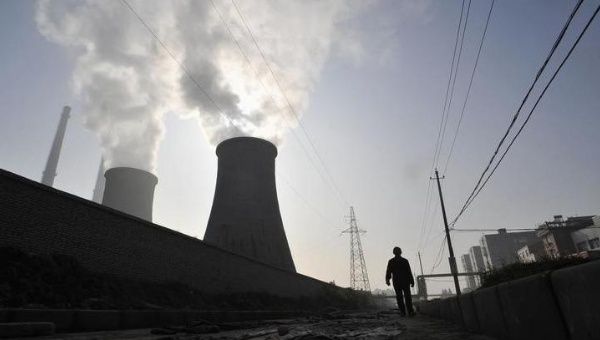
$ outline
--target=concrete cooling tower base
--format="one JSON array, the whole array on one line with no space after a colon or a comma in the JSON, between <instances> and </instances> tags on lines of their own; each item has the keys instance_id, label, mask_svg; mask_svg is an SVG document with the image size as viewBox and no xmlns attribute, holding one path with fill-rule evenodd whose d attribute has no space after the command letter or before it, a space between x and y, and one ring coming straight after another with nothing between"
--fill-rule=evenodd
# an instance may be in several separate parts
<instances>
[{"instance_id":1,"label":"concrete cooling tower base","mask_svg":"<svg viewBox=\"0 0 600 340\"><path fill-rule=\"evenodd\" d=\"M223 141L217 146L216 153L218 157L218 173L214 199L204 241L230 251L253 258L265 263L290 271L295 272L295 268L285 233L279 209L275 179L275 159L277 155L277 148L271 143L265 140L249 137L238 137Z\"/></svg>"}]
</instances>

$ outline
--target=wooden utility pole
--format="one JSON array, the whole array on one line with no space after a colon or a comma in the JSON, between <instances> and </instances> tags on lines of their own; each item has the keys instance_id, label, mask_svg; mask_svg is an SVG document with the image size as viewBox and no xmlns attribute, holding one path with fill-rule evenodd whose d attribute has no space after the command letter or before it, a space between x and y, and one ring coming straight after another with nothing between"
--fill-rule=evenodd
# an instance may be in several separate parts
<instances>
[{"instance_id":1,"label":"wooden utility pole","mask_svg":"<svg viewBox=\"0 0 600 340\"><path fill-rule=\"evenodd\" d=\"M445 208L438 170L435 168L435 177L437 184L439 195L442 213L445 229L446 237L448 245L449 253L449 262L451 271L454 281L456 293L457 297L461 295L460 287L457 274L458 272L450 235Z\"/></svg>"}]
</instances>

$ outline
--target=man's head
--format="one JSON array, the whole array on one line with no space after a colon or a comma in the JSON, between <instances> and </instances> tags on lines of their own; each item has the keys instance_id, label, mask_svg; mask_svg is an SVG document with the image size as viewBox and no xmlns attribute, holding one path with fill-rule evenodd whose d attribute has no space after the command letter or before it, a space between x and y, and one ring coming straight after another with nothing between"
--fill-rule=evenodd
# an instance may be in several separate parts
<instances>
[{"instance_id":1,"label":"man's head","mask_svg":"<svg viewBox=\"0 0 600 340\"><path fill-rule=\"evenodd\" d=\"M393 253L395 256L399 256L403 253L402 252L401 248L398 247L394 247L393 249Z\"/></svg>"}]
</instances>

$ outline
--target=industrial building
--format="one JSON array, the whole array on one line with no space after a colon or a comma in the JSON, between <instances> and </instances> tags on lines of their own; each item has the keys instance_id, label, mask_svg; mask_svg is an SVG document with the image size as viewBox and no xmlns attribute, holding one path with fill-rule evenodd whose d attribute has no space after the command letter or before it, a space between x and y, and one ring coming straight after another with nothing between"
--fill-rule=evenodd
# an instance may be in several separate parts
<instances>
[{"instance_id":1,"label":"industrial building","mask_svg":"<svg viewBox=\"0 0 600 340\"><path fill-rule=\"evenodd\" d=\"M106 183L104 175L105 171L104 163L104 159L102 158L99 165L96 181L93 191L92 197L92 201L101 204L103 199L103 196L105 188L105 183Z\"/></svg>"},{"instance_id":2,"label":"industrial building","mask_svg":"<svg viewBox=\"0 0 600 340\"><path fill-rule=\"evenodd\" d=\"M146 171L128 167L117 167L109 169L105 172L105 185L102 204L106 206L129 214L148 221L152 221L152 217L154 193L155 187L158 181L156 176Z\"/></svg>"},{"instance_id":3,"label":"industrial building","mask_svg":"<svg viewBox=\"0 0 600 340\"><path fill-rule=\"evenodd\" d=\"M575 231L594 225L593 216L570 217L565 220L562 215L555 215L553 221L544 222L544 223L538 226L537 236L542 240L545 252L548 258L557 258L570 255L576 253L577 249L571 235Z\"/></svg>"},{"instance_id":4,"label":"industrial building","mask_svg":"<svg viewBox=\"0 0 600 340\"><path fill-rule=\"evenodd\" d=\"M485 268L487 271L501 268L506 265L520 261L518 260L517 251L529 243L536 240L537 236L535 231L527 232L512 232L510 233L504 228L498 230L498 234L483 235L480 240L480 245L484 262Z\"/></svg>"},{"instance_id":5,"label":"industrial building","mask_svg":"<svg viewBox=\"0 0 600 340\"><path fill-rule=\"evenodd\" d=\"M461 262L463 267L463 271L466 272L474 272L474 269L471 260L470 254L463 254L461 257ZM467 287L471 290L473 290L477 288L477 284L474 276L467 276L466 279L467 283Z\"/></svg>"},{"instance_id":6,"label":"industrial building","mask_svg":"<svg viewBox=\"0 0 600 340\"><path fill-rule=\"evenodd\" d=\"M546 254L543 243L542 241L538 239L531 242L520 248L517 252L518 258L521 263L530 263L535 262L547 257Z\"/></svg>"},{"instance_id":7,"label":"industrial building","mask_svg":"<svg viewBox=\"0 0 600 340\"><path fill-rule=\"evenodd\" d=\"M593 223L592 225L578 230L571 233L571 236L578 252L596 250L600 250L600 214L592 218Z\"/></svg>"},{"instance_id":8,"label":"industrial building","mask_svg":"<svg viewBox=\"0 0 600 340\"><path fill-rule=\"evenodd\" d=\"M480 246L473 246L469 248L469 254L473 268L474 271L480 272L485 271L485 266L482 253L481 248Z\"/></svg>"},{"instance_id":9,"label":"industrial building","mask_svg":"<svg viewBox=\"0 0 600 340\"><path fill-rule=\"evenodd\" d=\"M71 109L70 106L64 106L62 112L52 145L48 157L45 168L42 175L41 182L43 184L52 187L57 173L57 168L63 141L66 131L67 123L70 116Z\"/></svg>"}]
</instances>

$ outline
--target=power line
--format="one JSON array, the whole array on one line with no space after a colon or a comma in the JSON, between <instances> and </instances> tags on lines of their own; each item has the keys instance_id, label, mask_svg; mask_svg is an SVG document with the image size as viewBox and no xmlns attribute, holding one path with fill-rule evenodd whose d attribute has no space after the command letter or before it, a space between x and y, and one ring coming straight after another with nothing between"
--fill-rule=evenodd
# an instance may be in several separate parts
<instances>
[{"instance_id":1,"label":"power line","mask_svg":"<svg viewBox=\"0 0 600 340\"><path fill-rule=\"evenodd\" d=\"M163 49L185 74L195 85L209 100L217 109L222 117L229 121L232 125L237 126L231 118L224 114L224 112L214 99L202 87L191 74L191 73L184 64L180 62L172 52L160 38L156 32L154 31L131 5L127 0L121 0L122 4L129 9L145 28L160 45ZM242 55L248 63L251 68L252 66L249 57L244 53L238 41L233 34L222 16L222 15L212 0L211 1L212 5L219 16L225 24L227 29L240 51ZM290 187L305 203L306 201L290 184ZM266 88L258 76L257 78L267 92ZM304 150L307 152L303 144L300 143ZM323 216L319 211L317 215ZM312 158L308 157L312 163ZM253 70L256 75L256 70ZM274 101L273 97L270 98ZM289 182L287 182L288 186ZM313 207L309 205L309 207Z\"/></svg>"},{"instance_id":2,"label":"power line","mask_svg":"<svg viewBox=\"0 0 600 340\"><path fill-rule=\"evenodd\" d=\"M492 0L490 8L487 17L485 26L483 31L478 50L475 62L472 70L467 92L464 99L461 111L457 125L451 145L446 161L444 168L444 173L446 173L450 159L451 159L456 141L461 125L465 111L466 106L470 95L474 78L476 72L480 57L483 46L490 21L491 15L495 4L495 0Z\"/></svg>"},{"instance_id":3,"label":"power line","mask_svg":"<svg viewBox=\"0 0 600 340\"><path fill-rule=\"evenodd\" d=\"M447 118L446 106L450 89L452 79L454 71L454 67L456 55L460 34L460 29L462 25L462 22L464 10L465 0L463 0L461 10L459 21L456 34L455 41L451 63L450 74L448 80L444 101L442 111L442 115L438 132L435 149L433 163L431 169L431 173L437 164L437 161L441 147L442 142L441 138L442 134L442 130L445 126L444 122Z\"/></svg>"},{"instance_id":4,"label":"power line","mask_svg":"<svg viewBox=\"0 0 600 340\"><path fill-rule=\"evenodd\" d=\"M434 273L433 272L441 263L443 258L443 254L445 253L446 246L445 248L446 236L444 236L439 250L431 270L430 273Z\"/></svg>"},{"instance_id":5,"label":"power line","mask_svg":"<svg viewBox=\"0 0 600 340\"><path fill-rule=\"evenodd\" d=\"M542 92L539 96L524 122L522 124L516 134L514 135L509 144L496 164L481 186L478 190L473 199L478 196L497 169L516 140L523 130L525 126L529 121L531 117L545 93L568 59L578 44L597 14L600 7L599 5L598 7L573 45L557 69L548 83L544 88Z\"/></svg>"},{"instance_id":6,"label":"power line","mask_svg":"<svg viewBox=\"0 0 600 340\"><path fill-rule=\"evenodd\" d=\"M441 231L435 234L431 237L430 238L426 244L426 245L423 246L421 250L424 250L433 245L433 242L440 238L440 237L445 236L445 231Z\"/></svg>"},{"instance_id":7,"label":"power line","mask_svg":"<svg viewBox=\"0 0 600 340\"><path fill-rule=\"evenodd\" d=\"M231 0L232 3L236 11L247 31L263 60L277 87L284 98L289 109L295 118L309 143L318 160L325 172L329 180L328 181L323 178L325 182L329 183L337 194L343 203L348 207L349 203L339 189L329 170L316 148L311 138L286 94L279 80L276 76L266 56L257 41L248 23L234 0Z\"/></svg>"},{"instance_id":8,"label":"power line","mask_svg":"<svg viewBox=\"0 0 600 340\"><path fill-rule=\"evenodd\" d=\"M218 16L225 26L227 31L231 38L234 42L243 58L244 58L247 64L254 74L255 77L260 84L264 91L269 94L269 96L273 104L276 104L276 100L273 96L271 91L269 91L259 75L250 58L244 51L239 41L235 36L232 31L229 24L227 22L213 0L211 0L212 7L218 15ZM295 131L289 123L286 115L282 113L290 130L302 148L306 155L309 160L318 172L320 171L309 154L307 150Z\"/></svg>"},{"instance_id":9,"label":"power line","mask_svg":"<svg viewBox=\"0 0 600 340\"><path fill-rule=\"evenodd\" d=\"M564 35L571 23L573 18L584 0L579 0L572 11L567 21L564 25L554 43L549 53L542 64L522 101L512 118L508 127L500 140L493 153L484 170L477 181L475 186L471 192L457 215L451 224L455 223L465 211L471 200L478 190L483 180L493 163L496 157L518 118L522 109L539 79L564 36Z\"/></svg>"},{"instance_id":10,"label":"power line","mask_svg":"<svg viewBox=\"0 0 600 340\"><path fill-rule=\"evenodd\" d=\"M556 77L572 54L575 49L600 10L600 4L594 12L579 35L574 43L569 50L567 54L563 59L542 91L517 132L512 138L510 142L493 168L482 184L474 195L472 199L466 203L464 207L454 220L452 223L453 225L484 188L499 166L521 133L535 111L541 100L550 86L552 84Z\"/></svg>"},{"instance_id":11,"label":"power line","mask_svg":"<svg viewBox=\"0 0 600 340\"><path fill-rule=\"evenodd\" d=\"M216 5L214 0L211 0L211 5L224 25L229 35L239 50L241 56L245 59L246 63L253 73L255 77L262 87L265 92L269 94L271 101L276 105L276 101L271 92L269 91L259 75L250 58L244 51L239 41L233 33L230 26L225 19L223 15ZM331 221L327 218L318 210L305 198L300 194L298 190L293 187L289 180L282 175L281 172L278 172L284 182L305 204L309 208L325 222L332 225ZM302 148L305 154L317 172L320 171L309 154L307 150L296 133L288 122L288 126ZM284 116L286 122L288 121L286 115L282 113Z\"/></svg>"},{"instance_id":12,"label":"power line","mask_svg":"<svg viewBox=\"0 0 600 340\"><path fill-rule=\"evenodd\" d=\"M426 232L425 231L426 218L429 207L430 197L431 185L431 181L429 180L426 194L425 203L425 207L423 213L422 221L420 231L417 247L417 249L420 249L422 244L423 238L424 237Z\"/></svg>"},{"instance_id":13,"label":"power line","mask_svg":"<svg viewBox=\"0 0 600 340\"><path fill-rule=\"evenodd\" d=\"M437 164L439 150L442 142L441 138L443 129L445 129L446 113L446 106L450 90L451 82L453 78L455 61L463 19L465 0L462 1L460 16L456 32L454 48L451 60L450 71L441 113L441 118L435 145L433 158L430 173L432 173ZM423 217L421 225L421 230L419 238L418 248L420 248L422 244L421 235L427 234L424 228L426 228L426 221L428 212L430 208L430 203L432 198L431 189L431 181L429 181L428 185L425 205Z\"/></svg>"},{"instance_id":14,"label":"power line","mask_svg":"<svg viewBox=\"0 0 600 340\"><path fill-rule=\"evenodd\" d=\"M569 229L571 227L541 227L537 228L500 228L507 231L517 231L515 232L524 231L530 231L551 230L557 228L561 228L561 230ZM494 232L498 230L499 229L487 229L465 228L452 228L451 231L464 232ZM586 228L584 229L590 228L595 229L600 228L600 226L588 226L583 228ZM579 228L572 228L575 229L581 229Z\"/></svg>"},{"instance_id":15,"label":"power line","mask_svg":"<svg viewBox=\"0 0 600 340\"><path fill-rule=\"evenodd\" d=\"M469 0L468 4L464 23L459 47L459 51L453 78L452 83L448 104L446 108L446 118L443 129L440 143L440 147L438 151L438 161L442 150L443 142L445 138L445 134L451 111L451 107L454 95L455 87L456 82L461 60L464 43L464 41L471 5L471 0Z\"/></svg>"},{"instance_id":16,"label":"power line","mask_svg":"<svg viewBox=\"0 0 600 340\"><path fill-rule=\"evenodd\" d=\"M286 185L290 188L292 192L294 192L299 199L310 209L318 216L319 216L326 225L334 225L336 224L331 221L317 209L302 195L301 195L299 191L293 187L290 181L284 176L283 176L281 172L278 172L278 178L281 178Z\"/></svg>"},{"instance_id":17,"label":"power line","mask_svg":"<svg viewBox=\"0 0 600 340\"><path fill-rule=\"evenodd\" d=\"M127 0L121 0L121 3L131 11L134 15L146 29L160 45L170 57L179 67L185 74L195 85L209 100L218 110L220 115L230 122L233 126L237 126L231 118L226 115L222 109L217 103L209 94L207 91L202 88L202 87L191 74L191 73L183 63L181 63L159 37L138 13L129 3Z\"/></svg>"},{"instance_id":18,"label":"power line","mask_svg":"<svg viewBox=\"0 0 600 340\"><path fill-rule=\"evenodd\" d=\"M439 207L439 205L435 205L433 210L429 216L428 217L428 227L426 226L427 230L426 235L421 246L424 247L431 241L433 241L436 237L440 237L438 236L444 233L443 232L439 234L434 234L432 237L432 232L434 228L434 221L438 211Z\"/></svg>"}]
</instances>

